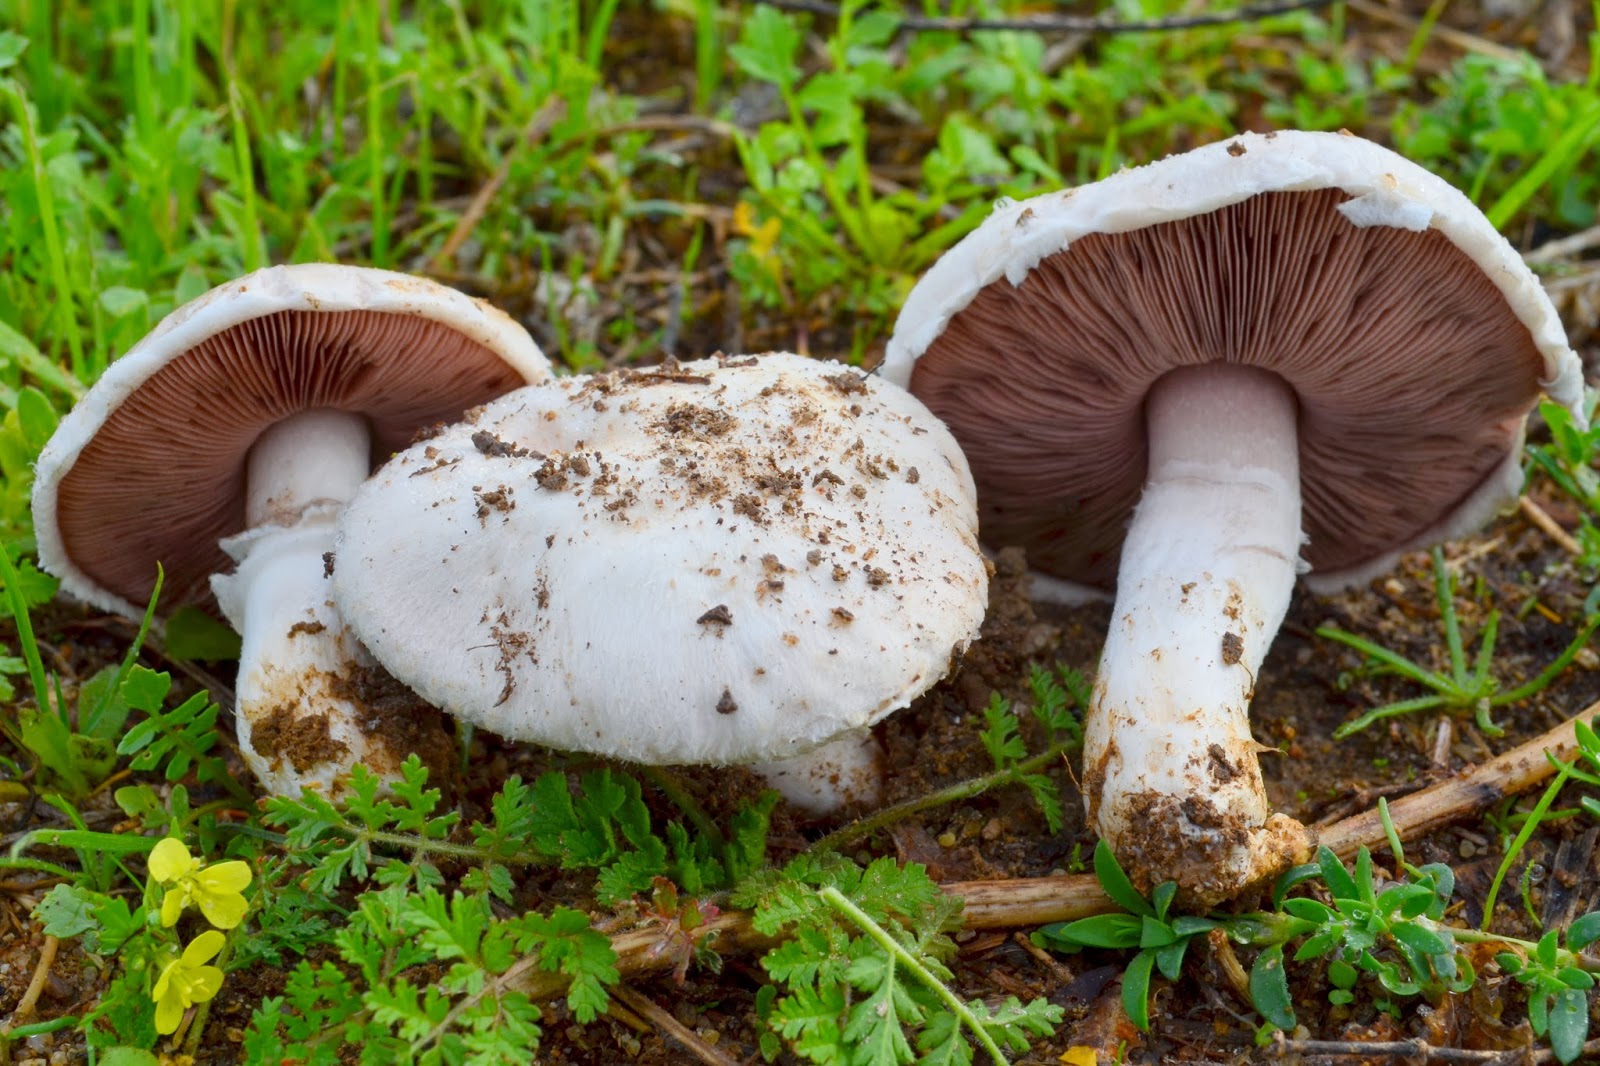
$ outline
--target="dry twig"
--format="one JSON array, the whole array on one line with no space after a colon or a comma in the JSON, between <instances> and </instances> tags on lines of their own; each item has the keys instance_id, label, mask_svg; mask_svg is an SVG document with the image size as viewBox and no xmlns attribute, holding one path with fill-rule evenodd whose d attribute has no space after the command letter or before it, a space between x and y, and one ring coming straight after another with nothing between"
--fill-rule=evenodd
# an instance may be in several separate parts
<instances>
[{"instance_id":1,"label":"dry twig","mask_svg":"<svg viewBox=\"0 0 1600 1066\"><path fill-rule=\"evenodd\" d=\"M1435 24L1431 29L1431 36L1464 51L1477 53L1508 62L1518 62L1526 54L1486 39L1442 24ZM1394 26L1413 33L1419 29L1421 21L1411 16L1369 0L1345 0L1349 9L1365 17Z\"/></svg>"},{"instance_id":2,"label":"dry twig","mask_svg":"<svg viewBox=\"0 0 1600 1066\"><path fill-rule=\"evenodd\" d=\"M47 981L57 953L59 942L56 936L47 934L44 938L38 963L29 984L6 1026L8 1030L24 1023L33 1013Z\"/></svg>"},{"instance_id":3,"label":"dry twig","mask_svg":"<svg viewBox=\"0 0 1600 1066\"><path fill-rule=\"evenodd\" d=\"M1334 1058L1360 1058L1369 1061L1380 1058L1387 1058L1413 1065L1466 1063L1479 1064L1506 1064L1550 1061L1542 1053L1536 1054L1524 1047L1508 1050L1477 1050L1437 1047L1419 1039L1396 1041L1331 1041L1287 1039L1281 1031L1276 1034L1268 1053L1273 1058L1292 1058L1298 1060L1303 1056L1322 1056Z\"/></svg>"},{"instance_id":4,"label":"dry twig","mask_svg":"<svg viewBox=\"0 0 1600 1066\"><path fill-rule=\"evenodd\" d=\"M1574 537L1555 521L1553 517L1538 504L1528 497L1524 496L1519 499L1519 507L1525 517L1569 554L1577 557L1582 554L1582 548Z\"/></svg>"},{"instance_id":5,"label":"dry twig","mask_svg":"<svg viewBox=\"0 0 1600 1066\"><path fill-rule=\"evenodd\" d=\"M509 178L511 166L522 149L541 140L566 115L566 102L558 97L553 97L535 113L519 138L506 153L490 178L477 191L443 244L430 262L428 270L433 273L442 272L451 266L455 256L487 211L494 198Z\"/></svg>"},{"instance_id":6,"label":"dry twig","mask_svg":"<svg viewBox=\"0 0 1600 1066\"><path fill-rule=\"evenodd\" d=\"M655 1025L708 1066L738 1066L737 1062L721 1052L650 999L624 984L619 984L611 990L611 995L618 999L636 1013Z\"/></svg>"}]
</instances>

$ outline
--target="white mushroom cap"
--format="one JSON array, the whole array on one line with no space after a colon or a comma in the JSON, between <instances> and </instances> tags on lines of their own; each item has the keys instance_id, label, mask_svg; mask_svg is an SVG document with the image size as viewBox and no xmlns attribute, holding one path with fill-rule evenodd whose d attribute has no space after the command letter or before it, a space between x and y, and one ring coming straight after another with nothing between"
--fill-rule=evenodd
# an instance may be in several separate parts
<instances>
[{"instance_id":1,"label":"white mushroom cap","mask_svg":"<svg viewBox=\"0 0 1600 1066\"><path fill-rule=\"evenodd\" d=\"M267 427L301 410L345 410L369 420L379 459L408 442L422 426L457 417L469 406L549 375L549 363L522 327L488 304L417 276L323 263L266 268L218 287L171 313L111 367L63 420L38 460L33 502L40 563L73 595L99 607L138 616L148 598L159 560L167 569L163 606L210 602L208 578L232 565L218 541L245 528L244 472L250 447Z\"/></svg>"},{"instance_id":2,"label":"white mushroom cap","mask_svg":"<svg viewBox=\"0 0 1600 1066\"><path fill-rule=\"evenodd\" d=\"M554 381L515 391L395 458L359 490L342 515L334 583L337 604L360 639L389 670L430 702L504 736L649 763L730 763L785 758L877 720L933 686L978 631L986 600L986 567L977 550L972 481L949 433L909 393L840 365L775 353Z\"/></svg>"},{"instance_id":3,"label":"white mushroom cap","mask_svg":"<svg viewBox=\"0 0 1600 1066\"><path fill-rule=\"evenodd\" d=\"M1537 278L1466 196L1441 179L1379 145L1345 134L1285 131L1234 137L1072 190L1006 204L936 263L908 296L888 347L884 375L911 388L956 432L977 478L986 540L1026 545L1032 565L1055 577L1107 589L1145 468L1141 409L1149 385L1173 367L1225 361L1272 370L1298 395L1308 560L1315 589L1350 584L1389 568L1401 552L1476 528L1519 491L1523 419L1540 390L1577 412L1581 393L1581 367Z\"/></svg>"}]
</instances>

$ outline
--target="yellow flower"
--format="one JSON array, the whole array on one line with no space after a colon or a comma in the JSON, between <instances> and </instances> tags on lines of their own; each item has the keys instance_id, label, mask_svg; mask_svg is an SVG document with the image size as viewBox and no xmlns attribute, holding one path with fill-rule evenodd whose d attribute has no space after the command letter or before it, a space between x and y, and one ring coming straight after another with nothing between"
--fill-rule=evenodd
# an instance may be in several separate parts
<instances>
[{"instance_id":1,"label":"yellow flower","mask_svg":"<svg viewBox=\"0 0 1600 1066\"><path fill-rule=\"evenodd\" d=\"M195 1004L213 998L219 990L223 979L223 972L215 966L206 965L221 949L225 942L224 934L209 929L192 940L180 957L166 964L153 989L152 996L156 1004L156 1026L158 1033L169 1034L176 1031L185 1011Z\"/></svg>"},{"instance_id":2,"label":"yellow flower","mask_svg":"<svg viewBox=\"0 0 1600 1066\"><path fill-rule=\"evenodd\" d=\"M750 239L750 252L775 280L782 282L782 264L776 252L776 245L781 232L781 220L775 216L758 225L755 221L754 210L747 201L741 201L735 205L733 220L735 232Z\"/></svg>"},{"instance_id":3,"label":"yellow flower","mask_svg":"<svg viewBox=\"0 0 1600 1066\"><path fill-rule=\"evenodd\" d=\"M162 901L161 918L163 926L169 927L175 924L186 906L192 901L196 903L207 920L220 929L231 929L242 921L248 907L241 891L250 884L252 876L248 863L236 860L204 867L177 838L165 838L151 852L148 863L150 873L158 882L169 886Z\"/></svg>"}]
</instances>

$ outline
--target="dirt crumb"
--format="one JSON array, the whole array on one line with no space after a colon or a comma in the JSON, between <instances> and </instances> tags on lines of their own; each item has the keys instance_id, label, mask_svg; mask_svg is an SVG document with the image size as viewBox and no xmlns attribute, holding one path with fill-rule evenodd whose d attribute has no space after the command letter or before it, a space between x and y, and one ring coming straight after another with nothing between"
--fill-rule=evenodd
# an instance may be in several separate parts
<instances>
[{"instance_id":1,"label":"dirt crumb","mask_svg":"<svg viewBox=\"0 0 1600 1066\"><path fill-rule=\"evenodd\" d=\"M251 741L257 753L276 768L285 761L298 773L305 773L320 764L337 761L349 754L348 746L332 736L327 713L300 714L298 703L286 703L274 707L251 727Z\"/></svg>"},{"instance_id":2,"label":"dirt crumb","mask_svg":"<svg viewBox=\"0 0 1600 1066\"><path fill-rule=\"evenodd\" d=\"M704 625L712 624L722 626L732 625L733 619L730 609L724 604L718 604L705 612L697 618L697 624Z\"/></svg>"}]
</instances>

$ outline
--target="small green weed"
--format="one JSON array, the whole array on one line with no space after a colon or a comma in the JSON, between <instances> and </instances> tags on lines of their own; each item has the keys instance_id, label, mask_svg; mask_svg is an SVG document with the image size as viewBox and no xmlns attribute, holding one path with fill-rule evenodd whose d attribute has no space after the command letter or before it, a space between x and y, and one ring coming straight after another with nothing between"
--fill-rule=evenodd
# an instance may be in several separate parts
<instances>
[{"instance_id":1,"label":"small green weed","mask_svg":"<svg viewBox=\"0 0 1600 1066\"><path fill-rule=\"evenodd\" d=\"M1447 675L1423 667L1370 640L1330 627L1319 627L1315 633L1358 650L1367 657L1369 670L1397 674L1433 690L1433 694L1387 704L1370 710L1336 728L1334 736L1342 740L1380 721L1405 714L1434 710L1452 714L1471 713L1479 728L1488 736L1501 736L1505 732L1490 717L1492 709L1525 700L1543 690L1570 665L1600 623L1600 614L1590 614L1564 651L1532 680L1502 692L1500 680L1491 674L1500 613L1493 609L1487 615L1479 638L1480 644L1472 665L1468 666L1454 601L1455 580L1445 563L1441 549L1435 548L1432 554L1436 597L1451 669Z\"/></svg>"},{"instance_id":2,"label":"small green weed","mask_svg":"<svg viewBox=\"0 0 1600 1066\"><path fill-rule=\"evenodd\" d=\"M1013 996L995 1007L978 1000L963 1002L947 985L953 976L947 964L956 947L947 934L956 924L961 902L942 893L919 864L898 865L884 857L862 868L835 855L801 856L780 871L766 871L748 880L734 894L734 904L754 908L753 925L763 934L788 937L760 960L773 982L757 994L757 1013L770 1030L761 1041L766 1060L775 1060L784 1042L801 1058L818 1063L856 1063L862 1066L899 1066L911 1062L972 1062L972 1042L1003 1066L1006 1050L1027 1051L1031 1037L1050 1034L1062 1018L1062 1009L1039 999L1024 1005Z\"/></svg>"},{"instance_id":3,"label":"small green weed","mask_svg":"<svg viewBox=\"0 0 1600 1066\"><path fill-rule=\"evenodd\" d=\"M1549 443L1530 444L1526 450L1530 465L1544 473L1558 487L1581 506L1579 530L1576 537L1581 549L1580 566L1591 575L1600 572L1600 471L1595 464L1600 457L1600 425L1596 425L1595 418L1600 402L1600 393L1590 389L1583 403L1589 428L1582 428L1567 407L1548 401L1540 405L1540 414L1549 428L1551 439ZM1600 611L1600 602L1586 605L1592 611Z\"/></svg>"},{"instance_id":4,"label":"small green weed","mask_svg":"<svg viewBox=\"0 0 1600 1066\"><path fill-rule=\"evenodd\" d=\"M1097 846L1094 867L1104 889L1123 911L1044 927L1033 935L1038 945L1071 952L1094 948L1138 951L1125 971L1122 994L1126 1011L1140 1029L1148 1029L1151 973L1176 980L1188 944L1197 936L1219 929L1235 943L1259 949L1249 972L1250 1001L1264 1020L1259 1039L1297 1024L1285 965L1323 959L1331 1004L1353 1003L1359 985L1371 986L1377 1008L1398 1015L1403 1000L1419 997L1433 1003L1472 987L1477 976L1461 945L1472 943L1501 944L1507 949L1496 956L1502 971L1530 989L1529 1019L1562 1063L1575 1061L1588 1034L1587 991L1596 965L1577 954L1600 936L1600 911L1573 922L1562 948L1554 931L1536 943L1453 926L1443 920L1454 890L1454 874L1444 863L1412 868L1399 856L1400 880L1380 880L1368 851L1361 848L1352 869L1323 847L1313 863L1286 872L1274 888L1272 911L1200 917L1168 914L1176 885L1159 885L1148 901L1139 896L1103 842ZM1316 883L1324 898L1286 895L1294 888Z\"/></svg>"},{"instance_id":5,"label":"small green weed","mask_svg":"<svg viewBox=\"0 0 1600 1066\"><path fill-rule=\"evenodd\" d=\"M1090 702L1090 684L1077 669L1058 667L1053 673L1035 665L1029 673L1030 712L1047 739L1045 750L1029 755L1021 723L1011 702L994 693L984 712L984 728L979 735L995 766L994 771L882 809L826 835L811 846L809 852L836 851L879 830L915 814L960 801L998 788L1020 785L1029 789L1051 833L1059 833L1063 825L1062 800L1057 782L1041 771L1059 763L1082 746L1081 712Z\"/></svg>"}]
</instances>

